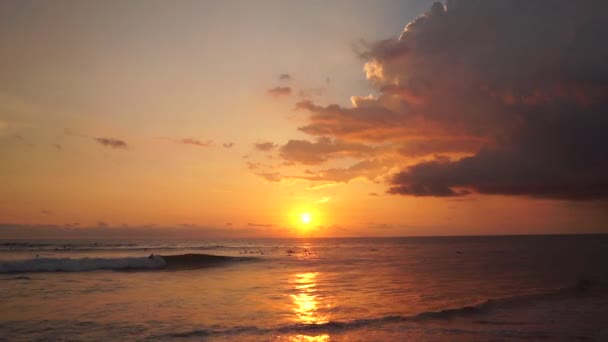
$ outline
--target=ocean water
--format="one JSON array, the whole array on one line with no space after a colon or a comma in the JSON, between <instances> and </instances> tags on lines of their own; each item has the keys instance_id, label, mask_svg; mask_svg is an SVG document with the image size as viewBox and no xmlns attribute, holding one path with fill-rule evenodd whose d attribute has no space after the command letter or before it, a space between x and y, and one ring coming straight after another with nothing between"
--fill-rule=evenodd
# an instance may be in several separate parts
<instances>
[{"instance_id":1,"label":"ocean water","mask_svg":"<svg viewBox=\"0 0 608 342\"><path fill-rule=\"evenodd\" d=\"M83 241L0 241L0 341L56 340L143 341L443 341L587 340L608 341L608 235L580 235L576 236L523 236L477 237L302 239L150 241Z\"/></svg>"}]
</instances>

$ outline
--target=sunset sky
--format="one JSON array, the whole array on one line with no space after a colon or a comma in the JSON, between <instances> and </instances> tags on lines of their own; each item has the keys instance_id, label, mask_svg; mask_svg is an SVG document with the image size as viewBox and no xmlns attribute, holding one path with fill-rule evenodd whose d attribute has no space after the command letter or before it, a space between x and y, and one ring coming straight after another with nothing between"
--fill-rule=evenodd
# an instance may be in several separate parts
<instances>
[{"instance_id":1,"label":"sunset sky","mask_svg":"<svg viewBox=\"0 0 608 342\"><path fill-rule=\"evenodd\" d=\"M451 1L435 4L431 1L58 1L0 1L0 237L60 237L69 235L160 234L203 237L366 236L576 233L608 232L608 50L606 24L598 14L608 10L604 0L577 7L576 1ZM306 212L311 222L302 222Z\"/></svg>"}]
</instances>

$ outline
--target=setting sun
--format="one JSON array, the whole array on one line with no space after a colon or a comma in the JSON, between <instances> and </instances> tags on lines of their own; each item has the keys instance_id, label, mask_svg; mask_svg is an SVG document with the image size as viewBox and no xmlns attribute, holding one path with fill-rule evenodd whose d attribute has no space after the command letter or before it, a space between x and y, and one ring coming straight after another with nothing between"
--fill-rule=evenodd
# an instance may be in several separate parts
<instances>
[{"instance_id":1,"label":"setting sun","mask_svg":"<svg viewBox=\"0 0 608 342\"><path fill-rule=\"evenodd\" d=\"M310 213L306 212L304 213L302 213L300 218L302 223L307 224L311 222L311 217Z\"/></svg>"}]
</instances>

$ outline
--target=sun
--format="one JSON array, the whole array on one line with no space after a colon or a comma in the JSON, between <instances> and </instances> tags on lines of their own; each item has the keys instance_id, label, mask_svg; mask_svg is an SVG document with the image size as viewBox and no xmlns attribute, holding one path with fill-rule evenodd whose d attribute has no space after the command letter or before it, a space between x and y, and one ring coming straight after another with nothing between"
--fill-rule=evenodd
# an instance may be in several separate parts
<instances>
[{"instance_id":1,"label":"sun","mask_svg":"<svg viewBox=\"0 0 608 342\"><path fill-rule=\"evenodd\" d=\"M306 212L305 212L300 215L300 219L303 224L307 224L311 222L311 217L310 213Z\"/></svg>"}]
</instances>

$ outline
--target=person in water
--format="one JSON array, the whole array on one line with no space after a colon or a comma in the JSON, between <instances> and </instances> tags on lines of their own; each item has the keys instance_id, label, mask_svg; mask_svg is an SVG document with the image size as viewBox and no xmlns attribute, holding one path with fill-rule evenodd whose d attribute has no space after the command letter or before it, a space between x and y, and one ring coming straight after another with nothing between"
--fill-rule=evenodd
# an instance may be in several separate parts
<instances>
[{"instance_id":1,"label":"person in water","mask_svg":"<svg viewBox=\"0 0 608 342\"><path fill-rule=\"evenodd\" d=\"M154 255L152 252L148 258L149 259L153 259Z\"/></svg>"}]
</instances>

